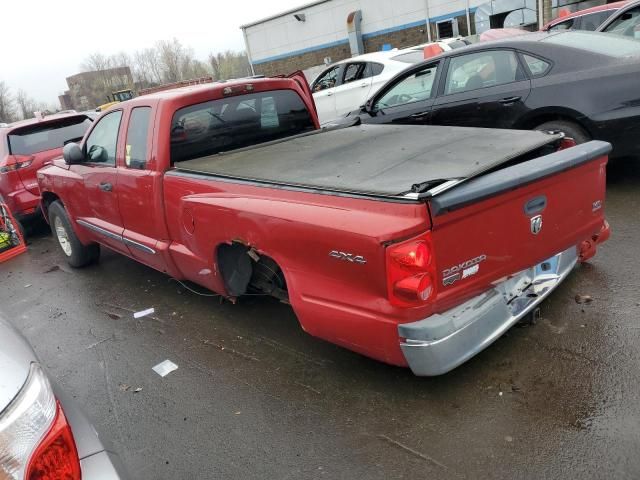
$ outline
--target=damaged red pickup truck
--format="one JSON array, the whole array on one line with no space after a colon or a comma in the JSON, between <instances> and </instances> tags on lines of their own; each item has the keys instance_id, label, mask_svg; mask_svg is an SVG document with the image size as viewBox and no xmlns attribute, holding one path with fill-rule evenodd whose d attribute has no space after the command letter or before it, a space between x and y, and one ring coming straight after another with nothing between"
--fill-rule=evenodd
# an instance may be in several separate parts
<instances>
[{"instance_id":1,"label":"damaged red pickup truck","mask_svg":"<svg viewBox=\"0 0 640 480\"><path fill-rule=\"evenodd\" d=\"M594 141L570 148L569 141L553 133L465 128L388 125L355 125L319 130L313 100L306 84L292 78L256 79L193 87L149 95L119 104L98 119L80 144L67 144L62 158L37 173L45 211L70 265L81 266L97 259L101 244L179 279L189 280L234 300L246 293L266 293L291 304L305 332L384 362L411 368L416 375L437 375L451 370L485 348L543 300L569 274L576 263L588 259L610 234L604 215L605 171L610 144Z\"/></svg>"}]
</instances>

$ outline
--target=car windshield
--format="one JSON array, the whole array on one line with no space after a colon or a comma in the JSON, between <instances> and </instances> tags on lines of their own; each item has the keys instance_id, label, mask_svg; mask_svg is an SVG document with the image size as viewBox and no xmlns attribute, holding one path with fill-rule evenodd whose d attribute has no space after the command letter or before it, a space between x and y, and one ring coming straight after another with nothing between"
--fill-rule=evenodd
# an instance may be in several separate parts
<instances>
[{"instance_id":1,"label":"car windshield","mask_svg":"<svg viewBox=\"0 0 640 480\"><path fill-rule=\"evenodd\" d=\"M640 54L640 42L633 39L610 34L606 34L582 31L569 31L543 38L543 42L551 43L568 47L580 49L603 55L614 57L622 57Z\"/></svg>"},{"instance_id":2,"label":"car windshield","mask_svg":"<svg viewBox=\"0 0 640 480\"><path fill-rule=\"evenodd\" d=\"M39 152L61 148L67 143L71 141L76 141L81 140L92 121L88 117L84 116L75 116L52 121L31 125L19 128L13 131L8 135L9 149L11 154L16 155L31 155Z\"/></svg>"},{"instance_id":3,"label":"car windshield","mask_svg":"<svg viewBox=\"0 0 640 480\"><path fill-rule=\"evenodd\" d=\"M640 5L624 12L602 31L609 34L613 34L633 38L637 40L640 39Z\"/></svg>"}]
</instances>

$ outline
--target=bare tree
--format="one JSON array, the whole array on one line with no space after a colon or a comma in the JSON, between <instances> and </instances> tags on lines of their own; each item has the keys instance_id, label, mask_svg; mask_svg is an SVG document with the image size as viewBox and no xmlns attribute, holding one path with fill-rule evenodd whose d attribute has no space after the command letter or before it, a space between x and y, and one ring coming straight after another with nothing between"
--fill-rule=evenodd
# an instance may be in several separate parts
<instances>
[{"instance_id":1,"label":"bare tree","mask_svg":"<svg viewBox=\"0 0 640 480\"><path fill-rule=\"evenodd\" d=\"M79 67L85 72L105 70L112 67L112 58L104 55L98 52L96 52L88 56Z\"/></svg>"},{"instance_id":2,"label":"bare tree","mask_svg":"<svg viewBox=\"0 0 640 480\"><path fill-rule=\"evenodd\" d=\"M22 119L33 118L35 110L41 110L35 100L28 95L23 89L19 89L16 95L15 102L18 108L18 112Z\"/></svg>"},{"instance_id":3,"label":"bare tree","mask_svg":"<svg viewBox=\"0 0 640 480\"><path fill-rule=\"evenodd\" d=\"M209 63L213 71L214 77L219 80L224 80L232 78L236 78L250 75L251 71L248 58L245 52L240 52L226 51L226 52L209 55Z\"/></svg>"},{"instance_id":4,"label":"bare tree","mask_svg":"<svg viewBox=\"0 0 640 480\"><path fill-rule=\"evenodd\" d=\"M154 48L148 48L134 53L133 58L134 79L146 87L162 83L162 69L157 50Z\"/></svg>"},{"instance_id":5,"label":"bare tree","mask_svg":"<svg viewBox=\"0 0 640 480\"><path fill-rule=\"evenodd\" d=\"M172 41L159 41L156 46L162 66L163 72L163 81L167 83L174 82L182 80L182 64L185 62L183 58L185 54L184 49L178 40L174 38Z\"/></svg>"},{"instance_id":6,"label":"bare tree","mask_svg":"<svg viewBox=\"0 0 640 480\"><path fill-rule=\"evenodd\" d=\"M15 110L13 98L10 91L9 87L4 81L0 81L0 122L9 123L15 120Z\"/></svg>"}]
</instances>

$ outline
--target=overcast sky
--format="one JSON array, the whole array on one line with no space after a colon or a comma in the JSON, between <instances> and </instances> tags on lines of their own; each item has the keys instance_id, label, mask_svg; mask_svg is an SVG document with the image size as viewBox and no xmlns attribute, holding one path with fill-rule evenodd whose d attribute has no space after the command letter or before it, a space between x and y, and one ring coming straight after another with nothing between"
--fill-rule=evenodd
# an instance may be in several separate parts
<instances>
[{"instance_id":1,"label":"overcast sky","mask_svg":"<svg viewBox=\"0 0 640 480\"><path fill-rule=\"evenodd\" d=\"M20 87L37 100L57 104L57 96L66 89L65 77L78 72L80 63L91 53L100 52L106 55L124 51L131 53L136 50L153 46L155 42L175 37L184 45L193 48L198 59L205 60L210 52L244 49L243 37L239 26L307 3L309 0L245 0L241 1L201 0L104 0L20 0L2 2L0 26L0 79L8 83L14 94Z\"/></svg>"}]
</instances>

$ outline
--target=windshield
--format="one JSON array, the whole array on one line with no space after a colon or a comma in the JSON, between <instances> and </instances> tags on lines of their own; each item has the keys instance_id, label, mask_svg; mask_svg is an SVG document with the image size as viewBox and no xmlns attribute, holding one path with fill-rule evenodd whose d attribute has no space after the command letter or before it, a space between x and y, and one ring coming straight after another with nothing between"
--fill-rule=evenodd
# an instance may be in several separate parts
<instances>
[{"instance_id":1,"label":"windshield","mask_svg":"<svg viewBox=\"0 0 640 480\"><path fill-rule=\"evenodd\" d=\"M205 102L180 109L174 114L171 129L171 162L182 161L262 143L314 130L315 128L312 118L300 96L294 90L275 90Z\"/></svg>"},{"instance_id":2,"label":"windshield","mask_svg":"<svg viewBox=\"0 0 640 480\"><path fill-rule=\"evenodd\" d=\"M623 57L632 55L636 55L640 53L640 42L632 39L610 34L610 33L605 34L601 33L581 31L569 31L549 36L541 41L584 50L603 55L614 57Z\"/></svg>"},{"instance_id":3,"label":"windshield","mask_svg":"<svg viewBox=\"0 0 640 480\"><path fill-rule=\"evenodd\" d=\"M87 116L76 116L43 123L40 123L19 128L11 132L8 136L10 153L14 155L31 155L39 152L61 148L68 142L81 140L92 122Z\"/></svg>"},{"instance_id":4,"label":"windshield","mask_svg":"<svg viewBox=\"0 0 640 480\"><path fill-rule=\"evenodd\" d=\"M636 39L640 39L640 6L637 6L626 11L618 16L611 24L606 27L603 31L612 34L629 37Z\"/></svg>"},{"instance_id":5,"label":"windshield","mask_svg":"<svg viewBox=\"0 0 640 480\"><path fill-rule=\"evenodd\" d=\"M421 101L430 98L438 64L433 64L426 66L402 79L381 96L374 106L374 109L384 109L390 107Z\"/></svg>"}]
</instances>

